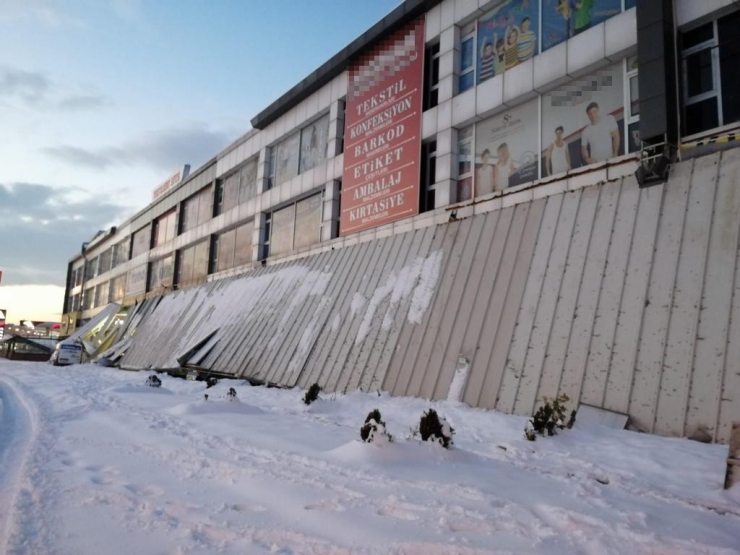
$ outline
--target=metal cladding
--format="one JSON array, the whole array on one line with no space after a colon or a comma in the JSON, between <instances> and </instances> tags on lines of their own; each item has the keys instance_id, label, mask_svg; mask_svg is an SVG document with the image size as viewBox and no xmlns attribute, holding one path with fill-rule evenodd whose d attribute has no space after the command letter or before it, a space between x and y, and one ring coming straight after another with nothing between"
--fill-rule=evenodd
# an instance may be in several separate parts
<instances>
[{"instance_id":1,"label":"metal cladding","mask_svg":"<svg viewBox=\"0 0 740 555\"><path fill-rule=\"evenodd\" d=\"M740 312L738 239L740 229L740 148L676 164L667 183L641 190L632 176L498 208L460 220L347 246L165 296L142 318L120 366L134 368L192 366L281 385L306 387L317 381L326 391L377 390L432 399L447 399L460 357L470 361L461 399L470 405L524 415L531 414L542 398L565 392L572 400L628 414L636 428L663 435L684 436L704 427L718 441L728 440L732 421L740 419Z\"/></svg>"}]
</instances>

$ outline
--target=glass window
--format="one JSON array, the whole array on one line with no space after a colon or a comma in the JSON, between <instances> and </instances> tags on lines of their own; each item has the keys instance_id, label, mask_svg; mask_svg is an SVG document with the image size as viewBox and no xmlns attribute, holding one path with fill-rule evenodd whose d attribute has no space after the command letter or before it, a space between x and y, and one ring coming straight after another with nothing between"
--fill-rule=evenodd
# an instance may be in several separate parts
<instances>
[{"instance_id":1,"label":"glass window","mask_svg":"<svg viewBox=\"0 0 740 555\"><path fill-rule=\"evenodd\" d=\"M240 204L244 203L255 196L257 193L257 180L258 158L255 157L244 165L240 172L239 197L238 201Z\"/></svg>"},{"instance_id":2,"label":"glass window","mask_svg":"<svg viewBox=\"0 0 740 555\"><path fill-rule=\"evenodd\" d=\"M543 175L552 175L597 162L602 162L624 153L624 107L623 64L617 64L584 78L575 81L542 97L542 117ZM476 139L476 149L480 148Z\"/></svg>"},{"instance_id":3,"label":"glass window","mask_svg":"<svg viewBox=\"0 0 740 555\"><path fill-rule=\"evenodd\" d=\"M274 182L272 186L276 186L298 175L299 165L300 143L300 133L295 133L274 147L275 151L275 163Z\"/></svg>"},{"instance_id":4,"label":"glass window","mask_svg":"<svg viewBox=\"0 0 740 555\"><path fill-rule=\"evenodd\" d=\"M288 252L292 249L293 243L293 230L295 210L295 204L288 207L274 212L272 218L272 232L270 244L270 253L272 256Z\"/></svg>"},{"instance_id":5,"label":"glass window","mask_svg":"<svg viewBox=\"0 0 740 555\"><path fill-rule=\"evenodd\" d=\"M151 235L151 224L150 224L136 232L133 236L131 258L133 258L148 251L150 247Z\"/></svg>"},{"instance_id":6,"label":"glass window","mask_svg":"<svg viewBox=\"0 0 740 555\"><path fill-rule=\"evenodd\" d=\"M146 264L129 271L126 278L126 297L128 297L145 293L147 282L147 266Z\"/></svg>"},{"instance_id":7,"label":"glass window","mask_svg":"<svg viewBox=\"0 0 740 555\"><path fill-rule=\"evenodd\" d=\"M473 125L463 129L458 132L458 172L457 195L457 201L460 202L470 200L473 196L473 154L474 130Z\"/></svg>"},{"instance_id":8,"label":"glass window","mask_svg":"<svg viewBox=\"0 0 740 555\"><path fill-rule=\"evenodd\" d=\"M686 73L691 77L687 81L687 95L689 98L703 94L714 90L713 73L712 49L707 48L688 56L685 60Z\"/></svg>"},{"instance_id":9,"label":"glass window","mask_svg":"<svg viewBox=\"0 0 740 555\"><path fill-rule=\"evenodd\" d=\"M175 230L176 212L174 208L171 211L161 216L155 221L153 234L154 238L154 242L153 246L161 245L175 238Z\"/></svg>"},{"instance_id":10,"label":"glass window","mask_svg":"<svg viewBox=\"0 0 740 555\"><path fill-rule=\"evenodd\" d=\"M194 248L180 250L179 260L180 258L179 266L178 285L183 285L192 282L193 278L194 256L195 253Z\"/></svg>"},{"instance_id":11,"label":"glass window","mask_svg":"<svg viewBox=\"0 0 740 555\"><path fill-rule=\"evenodd\" d=\"M483 121L476 125L475 145L476 163L474 184L476 196L484 195L538 179L538 114L537 99L523 105Z\"/></svg>"},{"instance_id":12,"label":"glass window","mask_svg":"<svg viewBox=\"0 0 740 555\"><path fill-rule=\"evenodd\" d=\"M109 298L110 302L118 302L123 300L125 293L126 275L124 274L115 278L111 281L110 294Z\"/></svg>"},{"instance_id":13,"label":"glass window","mask_svg":"<svg viewBox=\"0 0 740 555\"><path fill-rule=\"evenodd\" d=\"M235 250L234 257L234 266L239 266L247 264L252 261L252 247L254 226L254 222L251 221L236 228Z\"/></svg>"},{"instance_id":14,"label":"glass window","mask_svg":"<svg viewBox=\"0 0 740 555\"><path fill-rule=\"evenodd\" d=\"M95 293L95 289L92 287L84 291L83 305L82 310L88 310L94 308Z\"/></svg>"},{"instance_id":15,"label":"glass window","mask_svg":"<svg viewBox=\"0 0 740 555\"><path fill-rule=\"evenodd\" d=\"M301 153L300 160L300 171L301 173L321 164L326 160L327 153L329 122L329 114L302 129L301 133L300 146Z\"/></svg>"},{"instance_id":16,"label":"glass window","mask_svg":"<svg viewBox=\"0 0 740 555\"><path fill-rule=\"evenodd\" d=\"M439 81L440 43L429 46L425 49L424 70L425 79L424 84L423 110L427 110L438 105Z\"/></svg>"},{"instance_id":17,"label":"glass window","mask_svg":"<svg viewBox=\"0 0 740 555\"><path fill-rule=\"evenodd\" d=\"M719 72L721 76L722 115L723 125L740 121L740 38L738 34L740 27L740 11L736 11L731 14L718 20L719 60Z\"/></svg>"},{"instance_id":18,"label":"glass window","mask_svg":"<svg viewBox=\"0 0 740 555\"><path fill-rule=\"evenodd\" d=\"M203 241L193 247L194 251L193 266L193 280L200 280L204 278L208 275L208 263L209 241Z\"/></svg>"},{"instance_id":19,"label":"glass window","mask_svg":"<svg viewBox=\"0 0 740 555\"><path fill-rule=\"evenodd\" d=\"M236 236L236 230L231 230L231 231L221 234L218 239L217 267L217 271L222 271L234 267L234 252Z\"/></svg>"},{"instance_id":20,"label":"glass window","mask_svg":"<svg viewBox=\"0 0 740 555\"><path fill-rule=\"evenodd\" d=\"M107 304L108 300L109 282L105 282L97 285L95 289L95 307L99 307Z\"/></svg>"},{"instance_id":21,"label":"glass window","mask_svg":"<svg viewBox=\"0 0 740 555\"><path fill-rule=\"evenodd\" d=\"M149 291L157 291L164 288L168 288L172 287L173 281L173 267L174 257L171 255L156 261L152 262L149 274L149 281L147 289Z\"/></svg>"},{"instance_id":22,"label":"glass window","mask_svg":"<svg viewBox=\"0 0 740 555\"><path fill-rule=\"evenodd\" d=\"M238 205L239 201L240 173L238 170L222 180L220 187L220 202L217 207L217 213L220 214L229 210Z\"/></svg>"},{"instance_id":23,"label":"glass window","mask_svg":"<svg viewBox=\"0 0 740 555\"><path fill-rule=\"evenodd\" d=\"M201 225L211 219L212 215L212 202L211 204L212 190L210 186L199 193L197 225Z\"/></svg>"},{"instance_id":24,"label":"glass window","mask_svg":"<svg viewBox=\"0 0 740 555\"><path fill-rule=\"evenodd\" d=\"M312 245L320 241L321 235L321 219L322 199L321 195L314 195L296 203L295 230L294 249L298 249Z\"/></svg>"}]
</instances>

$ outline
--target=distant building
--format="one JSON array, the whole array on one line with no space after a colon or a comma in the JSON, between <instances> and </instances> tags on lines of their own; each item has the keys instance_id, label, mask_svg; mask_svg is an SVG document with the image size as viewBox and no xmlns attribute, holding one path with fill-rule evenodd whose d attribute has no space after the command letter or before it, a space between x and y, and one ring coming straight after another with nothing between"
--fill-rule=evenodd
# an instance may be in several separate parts
<instances>
[{"instance_id":1,"label":"distant building","mask_svg":"<svg viewBox=\"0 0 740 555\"><path fill-rule=\"evenodd\" d=\"M723 388L740 388L731 375L729 337L740 337L732 312L740 302L734 286L739 220L726 179L739 169L736 133L740 129L739 60L735 37L740 29L740 11L733 0L597 0L579 3L538 0L408 0L251 120L254 128L192 173L184 169L156 188L154 201L129 220L96 236L69 260L62 332L67 335L113 301L127 306L174 291L193 305L150 304L144 320L164 333L145 349L146 335L135 334L121 364L142 367L173 362L292 386L317 381L328 390L375 389L441 399L460 386L460 398L472 405L529 415L543 397L565 392L580 402L629 414L635 426L651 432L683 436L702 426L724 441L740 401L724 401ZM408 306L404 278L433 275L415 267L417 258L440 273L418 297L429 303L404 321ZM297 269L280 294L296 302L274 303L258 280ZM330 273L326 305L305 305L314 298L301 276ZM245 297L212 304L232 286ZM450 387L457 368L462 382Z\"/></svg>"}]
</instances>

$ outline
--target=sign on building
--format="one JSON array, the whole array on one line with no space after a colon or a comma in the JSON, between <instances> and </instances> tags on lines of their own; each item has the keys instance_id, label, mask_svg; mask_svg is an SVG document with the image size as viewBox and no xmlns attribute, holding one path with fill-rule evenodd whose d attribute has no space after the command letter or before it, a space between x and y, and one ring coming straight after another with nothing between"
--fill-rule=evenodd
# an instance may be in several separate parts
<instances>
[{"instance_id":1,"label":"sign on building","mask_svg":"<svg viewBox=\"0 0 740 555\"><path fill-rule=\"evenodd\" d=\"M190 165L186 164L180 169L166 180L153 191L153 200L155 200L162 196L182 181L188 177L190 169Z\"/></svg>"},{"instance_id":2,"label":"sign on building","mask_svg":"<svg viewBox=\"0 0 740 555\"><path fill-rule=\"evenodd\" d=\"M4 336L4 331L6 319L6 315L7 311L4 309L0 309L0 340L2 340Z\"/></svg>"},{"instance_id":3,"label":"sign on building","mask_svg":"<svg viewBox=\"0 0 740 555\"><path fill-rule=\"evenodd\" d=\"M345 120L345 145L341 203L340 234L345 235L368 229L417 214L419 206L422 101L423 94L424 20L420 19L381 42L350 67Z\"/></svg>"}]
</instances>

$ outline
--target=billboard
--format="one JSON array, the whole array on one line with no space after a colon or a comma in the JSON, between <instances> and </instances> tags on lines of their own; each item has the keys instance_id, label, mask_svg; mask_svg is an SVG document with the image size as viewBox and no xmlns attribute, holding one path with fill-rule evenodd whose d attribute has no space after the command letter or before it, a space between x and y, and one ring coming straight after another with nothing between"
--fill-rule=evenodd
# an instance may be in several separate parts
<instances>
[{"instance_id":1,"label":"billboard","mask_svg":"<svg viewBox=\"0 0 740 555\"><path fill-rule=\"evenodd\" d=\"M383 41L350 67L345 120L345 141L340 224L340 235L346 235L388 223L417 214L419 206L422 96L423 87L424 19L419 19Z\"/></svg>"},{"instance_id":2,"label":"billboard","mask_svg":"<svg viewBox=\"0 0 740 555\"><path fill-rule=\"evenodd\" d=\"M538 101L535 100L492 117L477 124L475 141L476 157L474 180L474 189L476 197L503 190L509 187L537 180L539 171L537 151L538 147Z\"/></svg>"},{"instance_id":3,"label":"billboard","mask_svg":"<svg viewBox=\"0 0 740 555\"><path fill-rule=\"evenodd\" d=\"M567 40L621 12L622 0L542 0L542 33L543 51ZM627 7L635 3L628 0Z\"/></svg>"},{"instance_id":4,"label":"billboard","mask_svg":"<svg viewBox=\"0 0 740 555\"><path fill-rule=\"evenodd\" d=\"M543 176L556 175L583 166L604 161L624 153L624 98L622 66L618 63L542 96L542 122Z\"/></svg>"},{"instance_id":5,"label":"billboard","mask_svg":"<svg viewBox=\"0 0 740 555\"><path fill-rule=\"evenodd\" d=\"M499 5L478 21L477 36L478 51L477 60L478 84L500 74L533 57L537 51L537 38L539 31L539 2L528 0L506 0Z\"/></svg>"},{"instance_id":6,"label":"billboard","mask_svg":"<svg viewBox=\"0 0 740 555\"><path fill-rule=\"evenodd\" d=\"M6 319L6 314L8 312L4 309L0 309L0 340L2 340L4 335L4 331Z\"/></svg>"}]
</instances>

